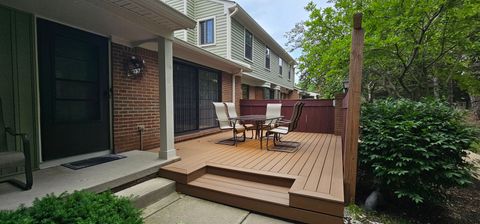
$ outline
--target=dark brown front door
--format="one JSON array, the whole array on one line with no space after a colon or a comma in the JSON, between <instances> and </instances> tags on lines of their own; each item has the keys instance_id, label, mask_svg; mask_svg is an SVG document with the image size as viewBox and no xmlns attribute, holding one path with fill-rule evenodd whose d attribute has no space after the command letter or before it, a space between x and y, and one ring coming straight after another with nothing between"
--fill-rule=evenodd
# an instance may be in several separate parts
<instances>
[{"instance_id":1,"label":"dark brown front door","mask_svg":"<svg viewBox=\"0 0 480 224\"><path fill-rule=\"evenodd\" d=\"M44 161L100 151L109 149L109 124L108 83L108 42L106 38L41 19L37 19L40 90L40 98L42 157Z\"/></svg>"}]
</instances>

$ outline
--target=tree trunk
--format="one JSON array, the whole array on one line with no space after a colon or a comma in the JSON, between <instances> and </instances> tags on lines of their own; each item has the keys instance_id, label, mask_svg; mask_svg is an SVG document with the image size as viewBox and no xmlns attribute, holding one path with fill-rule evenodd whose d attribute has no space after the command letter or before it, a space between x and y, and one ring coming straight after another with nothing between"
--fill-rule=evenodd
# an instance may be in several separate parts
<instances>
[{"instance_id":1,"label":"tree trunk","mask_svg":"<svg viewBox=\"0 0 480 224\"><path fill-rule=\"evenodd\" d=\"M477 120L480 120L480 95L476 95L478 96L470 96L471 101L472 111L473 111L475 115Z\"/></svg>"}]
</instances>

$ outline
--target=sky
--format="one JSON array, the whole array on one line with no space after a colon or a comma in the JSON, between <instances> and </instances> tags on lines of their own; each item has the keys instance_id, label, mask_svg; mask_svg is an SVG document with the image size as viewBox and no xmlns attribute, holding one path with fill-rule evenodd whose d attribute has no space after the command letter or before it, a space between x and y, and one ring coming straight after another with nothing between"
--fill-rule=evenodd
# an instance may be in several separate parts
<instances>
[{"instance_id":1,"label":"sky","mask_svg":"<svg viewBox=\"0 0 480 224\"><path fill-rule=\"evenodd\" d=\"M284 37L284 34L292 29L296 23L308 19L308 13L304 8L310 0L234 0L238 3L277 41L283 48L288 39ZM323 8L331 5L325 0L312 0L318 6ZM291 53L292 57L297 58L300 56L301 51L295 51Z\"/></svg>"}]
</instances>

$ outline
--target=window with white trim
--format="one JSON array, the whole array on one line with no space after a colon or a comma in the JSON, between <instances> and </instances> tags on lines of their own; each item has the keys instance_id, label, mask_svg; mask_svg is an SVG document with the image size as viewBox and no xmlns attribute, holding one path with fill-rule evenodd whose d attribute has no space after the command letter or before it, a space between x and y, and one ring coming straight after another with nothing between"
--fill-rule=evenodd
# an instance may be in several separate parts
<instances>
[{"instance_id":1,"label":"window with white trim","mask_svg":"<svg viewBox=\"0 0 480 224\"><path fill-rule=\"evenodd\" d=\"M266 48L265 55L265 68L270 69L271 66L269 65L271 64L270 61L270 50L267 46Z\"/></svg>"},{"instance_id":2,"label":"window with white trim","mask_svg":"<svg viewBox=\"0 0 480 224\"><path fill-rule=\"evenodd\" d=\"M279 74L282 75L283 74L282 69L283 65L283 61L279 56Z\"/></svg>"},{"instance_id":3,"label":"window with white trim","mask_svg":"<svg viewBox=\"0 0 480 224\"><path fill-rule=\"evenodd\" d=\"M213 17L209 19L203 20L199 22L199 31L200 45L214 44L215 40L214 34L215 30L214 26L215 26Z\"/></svg>"},{"instance_id":4,"label":"window with white trim","mask_svg":"<svg viewBox=\"0 0 480 224\"><path fill-rule=\"evenodd\" d=\"M288 80L291 80L291 75L293 72L293 66L288 72Z\"/></svg>"},{"instance_id":5,"label":"window with white trim","mask_svg":"<svg viewBox=\"0 0 480 224\"><path fill-rule=\"evenodd\" d=\"M247 30L245 29L245 37L244 43L245 41L244 52L244 57L250 60L254 59L253 58L253 34Z\"/></svg>"}]
</instances>

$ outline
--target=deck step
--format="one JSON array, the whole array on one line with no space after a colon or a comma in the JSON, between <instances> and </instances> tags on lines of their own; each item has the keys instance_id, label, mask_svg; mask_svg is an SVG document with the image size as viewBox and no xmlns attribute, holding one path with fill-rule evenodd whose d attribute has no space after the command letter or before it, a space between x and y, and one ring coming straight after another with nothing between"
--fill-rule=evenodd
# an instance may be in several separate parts
<instances>
[{"instance_id":1,"label":"deck step","mask_svg":"<svg viewBox=\"0 0 480 224\"><path fill-rule=\"evenodd\" d=\"M273 203L280 205L288 206L289 202L289 193L288 195L289 188L287 187L262 183L246 180L239 179L230 177L213 174L206 173L200 177L188 183L188 185L211 190L231 195L263 201Z\"/></svg>"},{"instance_id":2,"label":"deck step","mask_svg":"<svg viewBox=\"0 0 480 224\"><path fill-rule=\"evenodd\" d=\"M175 192L175 182L164 178L154 178L118 192L114 195L128 197L132 197L132 200L136 208L144 208L151 204L152 204L158 201L172 193Z\"/></svg>"}]
</instances>

